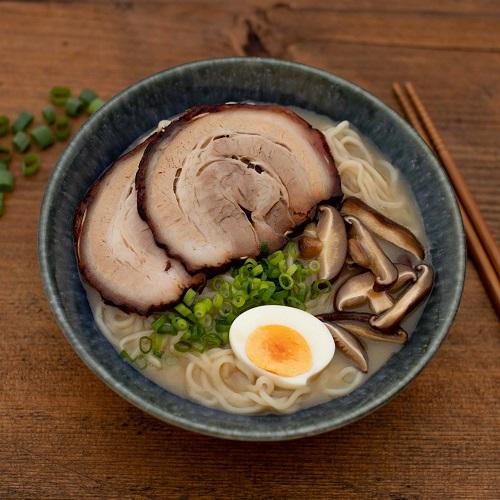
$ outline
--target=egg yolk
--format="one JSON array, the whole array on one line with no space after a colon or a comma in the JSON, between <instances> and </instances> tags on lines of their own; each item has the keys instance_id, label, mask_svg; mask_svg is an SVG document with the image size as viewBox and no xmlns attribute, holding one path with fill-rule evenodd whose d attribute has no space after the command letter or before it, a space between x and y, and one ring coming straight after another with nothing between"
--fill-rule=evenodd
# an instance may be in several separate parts
<instances>
[{"instance_id":1,"label":"egg yolk","mask_svg":"<svg viewBox=\"0 0 500 500\"><path fill-rule=\"evenodd\" d=\"M306 372L312 367L312 354L308 344L305 340L303 336L293 329L283 325L264 325L257 328L249 335L246 346L246 352L249 359L258 367L278 375L287 377L296 376Z\"/></svg>"}]
</instances>

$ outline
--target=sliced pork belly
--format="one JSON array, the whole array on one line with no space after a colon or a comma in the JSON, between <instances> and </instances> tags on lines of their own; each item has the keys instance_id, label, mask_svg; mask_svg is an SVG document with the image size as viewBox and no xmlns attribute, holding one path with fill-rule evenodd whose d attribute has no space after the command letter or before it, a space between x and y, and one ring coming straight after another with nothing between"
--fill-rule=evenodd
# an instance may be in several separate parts
<instances>
[{"instance_id":1,"label":"sliced pork belly","mask_svg":"<svg viewBox=\"0 0 500 500\"><path fill-rule=\"evenodd\" d=\"M164 250L158 247L148 226L139 216L137 210L137 199L134 180L140 160L149 139L121 158L98 180L79 207L75 222L75 238L78 262L82 274L86 281L100 292L104 300L130 312L135 312L146 315L153 311L162 309L180 299L185 289L199 284L202 278L189 275L181 263L169 257Z\"/></svg>"},{"instance_id":2,"label":"sliced pork belly","mask_svg":"<svg viewBox=\"0 0 500 500\"><path fill-rule=\"evenodd\" d=\"M157 135L145 152L136 179L139 214L149 225L158 244L166 248L169 254L178 257L191 272L205 268L215 268L225 265L234 259L258 255L262 243L266 243L271 251L283 246L285 233L311 216L319 202L341 195L340 180L330 151L322 134L297 115L286 108L274 105L235 104L192 108Z\"/></svg>"}]
</instances>

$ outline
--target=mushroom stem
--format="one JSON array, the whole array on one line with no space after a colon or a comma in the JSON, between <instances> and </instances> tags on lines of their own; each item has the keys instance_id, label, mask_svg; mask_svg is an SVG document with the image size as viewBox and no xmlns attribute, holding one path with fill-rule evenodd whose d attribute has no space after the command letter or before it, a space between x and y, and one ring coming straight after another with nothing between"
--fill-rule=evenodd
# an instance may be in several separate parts
<instances>
[{"instance_id":1,"label":"mushroom stem","mask_svg":"<svg viewBox=\"0 0 500 500\"><path fill-rule=\"evenodd\" d=\"M370 319L370 325L384 331L389 331L396 327L411 310L412 310L426 297L432 286L433 280L433 274L432 269L428 266L423 264L416 267L418 274L417 280L399 299L392 308L377 316Z\"/></svg>"},{"instance_id":2,"label":"mushroom stem","mask_svg":"<svg viewBox=\"0 0 500 500\"><path fill-rule=\"evenodd\" d=\"M322 249L319 255L320 269L319 278L331 280L337 276L341 270L345 262L347 251L347 236L344 221L339 212L331 206L327 205L322 205L318 207L319 211L319 216L318 223L316 228L317 236L321 241L322 245Z\"/></svg>"},{"instance_id":3,"label":"mushroom stem","mask_svg":"<svg viewBox=\"0 0 500 500\"><path fill-rule=\"evenodd\" d=\"M398 272L395 266L385 254L376 240L369 230L355 217L351 216L347 216L343 219L351 225L349 248L352 257L356 263L371 270L375 276L374 291L380 291L389 287L395 283L398 277Z\"/></svg>"},{"instance_id":4,"label":"mushroom stem","mask_svg":"<svg viewBox=\"0 0 500 500\"><path fill-rule=\"evenodd\" d=\"M406 331L401 328L399 328L391 334L371 327L369 324L361 322L351 321L343 321L339 324L349 332L354 335L372 340L400 344L404 344L408 339L408 335Z\"/></svg>"},{"instance_id":5,"label":"mushroom stem","mask_svg":"<svg viewBox=\"0 0 500 500\"><path fill-rule=\"evenodd\" d=\"M330 332L336 344L342 353L348 357L362 372L367 373L368 371L368 356L366 350L359 340L338 324L325 322L326 326Z\"/></svg>"},{"instance_id":6,"label":"mushroom stem","mask_svg":"<svg viewBox=\"0 0 500 500\"><path fill-rule=\"evenodd\" d=\"M425 254L423 246L413 234L413 233L403 226L386 217L372 208L356 197L349 197L345 199L341 208L341 214L345 216L354 216L360 220L363 224L379 237L413 254L422 260Z\"/></svg>"}]
</instances>

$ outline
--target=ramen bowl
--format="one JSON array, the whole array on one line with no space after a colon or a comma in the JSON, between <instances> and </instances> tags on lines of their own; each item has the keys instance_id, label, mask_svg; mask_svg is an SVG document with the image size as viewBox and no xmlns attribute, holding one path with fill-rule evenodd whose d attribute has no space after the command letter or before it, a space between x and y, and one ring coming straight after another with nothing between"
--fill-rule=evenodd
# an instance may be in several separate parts
<instances>
[{"instance_id":1,"label":"ramen bowl","mask_svg":"<svg viewBox=\"0 0 500 500\"><path fill-rule=\"evenodd\" d=\"M39 226L39 257L45 290L58 323L74 350L94 373L126 400L163 421L193 431L223 438L246 440L283 440L308 436L339 428L361 418L386 403L414 379L434 355L448 332L458 307L463 286L465 263L464 236L460 216L452 189L436 158L412 128L386 105L354 84L321 70L290 62L256 58L229 58L196 62L172 68L149 77L122 91L85 123L66 149L54 169L44 197ZM369 138L400 171L411 187L423 219L436 278L432 292L409 342L366 382L348 395L289 415L269 415L243 416L212 409L174 395L152 382L123 360L97 328L79 275L73 240L73 219L77 206L91 185L120 154L164 118L174 116L194 105L223 103L231 101L269 102L299 107L325 115L336 121L348 120L365 136Z\"/></svg>"}]
</instances>

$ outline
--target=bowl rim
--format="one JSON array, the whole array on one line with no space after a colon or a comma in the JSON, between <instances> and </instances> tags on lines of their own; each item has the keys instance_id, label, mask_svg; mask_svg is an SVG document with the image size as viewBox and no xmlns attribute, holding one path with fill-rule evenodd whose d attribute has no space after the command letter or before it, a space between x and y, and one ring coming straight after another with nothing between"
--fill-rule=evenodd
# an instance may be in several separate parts
<instances>
[{"instance_id":1,"label":"bowl rim","mask_svg":"<svg viewBox=\"0 0 500 500\"><path fill-rule=\"evenodd\" d=\"M465 238L462 221L453 189L443 169L428 146L412 127L397 113L383 102L357 84L324 70L305 64L271 58L249 57L221 57L194 61L174 66L148 76L128 86L113 97L93 116L86 121L66 147L56 163L48 180L41 206L38 228L38 255L43 286L57 324L74 350L87 367L101 379L110 389L141 410L165 422L199 434L234 440L249 441L277 441L297 439L330 431L352 423L368 415L387 403L412 382L435 355L448 333L458 310L463 290L466 266L466 255ZM64 166L79 138L85 131L93 126L93 122L106 112L114 103L122 99L130 92L139 91L152 80L187 69L199 70L215 64L240 63L254 63L252 62L283 66L313 74L360 95L376 107L380 108L433 158L436 172L444 181L443 186L451 203L450 219L458 231L457 262L458 273L453 294L448 302L447 313L439 332L412 368L387 391L382 395L361 405L346 415L341 416L332 421L324 420L302 425L292 430L285 429L271 433L263 431L241 430L234 431L175 415L142 398L110 375L107 370L85 352L66 317L49 264L49 246L48 229L50 212L58 187L58 181L64 173Z\"/></svg>"}]
</instances>

